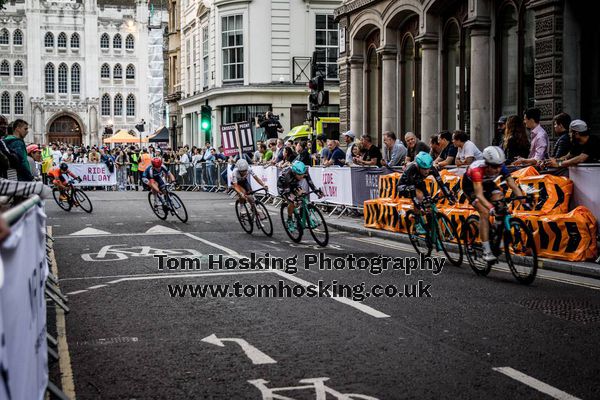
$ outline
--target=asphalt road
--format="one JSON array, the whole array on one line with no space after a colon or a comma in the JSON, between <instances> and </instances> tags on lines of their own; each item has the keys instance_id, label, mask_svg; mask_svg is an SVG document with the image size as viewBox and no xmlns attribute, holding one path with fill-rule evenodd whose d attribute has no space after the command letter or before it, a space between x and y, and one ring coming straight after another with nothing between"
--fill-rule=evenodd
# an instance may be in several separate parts
<instances>
[{"instance_id":1,"label":"asphalt road","mask_svg":"<svg viewBox=\"0 0 600 400\"><path fill-rule=\"evenodd\" d=\"M180 192L191 216L186 225L173 218L159 221L148 207L146 192L89 192L95 212L66 212L47 201L48 224L52 226L62 291L68 294L71 311L67 316L67 336L76 393L79 399L499 399L600 399L600 301L597 281L558 274L543 274L528 288L517 283L510 274L494 271L486 278L477 277L465 264L461 269L446 264L440 272L389 270L376 274L363 270L321 270L315 266L305 269L304 255L324 253L324 257L407 257L416 255L408 245L333 230L329 249L320 249L307 234L300 245L292 243L284 232L277 212L273 211L274 237L244 234L235 217L233 200L224 194ZM420 282L432 297L365 298L362 302L344 298L310 297L267 298L263 297L214 297L170 296L173 285L250 285L268 284L306 287L320 281L355 286L392 285L410 290ZM284 258L297 256L298 271L208 269L209 256L239 259L253 254ZM201 259L200 269L160 269L156 252L177 259L193 257Z\"/></svg>"}]
</instances>

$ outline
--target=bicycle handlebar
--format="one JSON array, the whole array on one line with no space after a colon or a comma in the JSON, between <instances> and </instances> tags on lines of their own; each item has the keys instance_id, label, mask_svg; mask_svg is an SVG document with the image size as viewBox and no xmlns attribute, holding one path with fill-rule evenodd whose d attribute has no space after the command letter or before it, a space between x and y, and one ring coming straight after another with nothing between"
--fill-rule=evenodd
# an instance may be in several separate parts
<instances>
[{"instance_id":1,"label":"bicycle handlebar","mask_svg":"<svg viewBox=\"0 0 600 400\"><path fill-rule=\"evenodd\" d=\"M251 195L256 193L260 191L265 191L265 193L268 193L267 189L263 187L260 188L255 190L254 190L250 192L246 193L246 195Z\"/></svg>"}]
</instances>

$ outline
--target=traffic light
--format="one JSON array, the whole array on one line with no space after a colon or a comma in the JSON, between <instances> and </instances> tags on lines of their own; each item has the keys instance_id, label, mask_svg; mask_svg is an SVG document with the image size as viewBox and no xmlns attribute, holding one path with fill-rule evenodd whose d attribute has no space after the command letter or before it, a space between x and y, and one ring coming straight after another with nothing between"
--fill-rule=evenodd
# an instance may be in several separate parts
<instances>
[{"instance_id":1,"label":"traffic light","mask_svg":"<svg viewBox=\"0 0 600 400\"><path fill-rule=\"evenodd\" d=\"M329 92L324 90L324 77L320 75L313 78L309 81L308 85L311 90L309 97L310 110L316 109L315 110L322 106L328 105L329 101Z\"/></svg>"},{"instance_id":2,"label":"traffic light","mask_svg":"<svg viewBox=\"0 0 600 400\"><path fill-rule=\"evenodd\" d=\"M211 119L212 107L207 105L202 105L201 107L201 111L200 126L201 130L206 133L210 133L212 129L212 121Z\"/></svg>"}]
</instances>

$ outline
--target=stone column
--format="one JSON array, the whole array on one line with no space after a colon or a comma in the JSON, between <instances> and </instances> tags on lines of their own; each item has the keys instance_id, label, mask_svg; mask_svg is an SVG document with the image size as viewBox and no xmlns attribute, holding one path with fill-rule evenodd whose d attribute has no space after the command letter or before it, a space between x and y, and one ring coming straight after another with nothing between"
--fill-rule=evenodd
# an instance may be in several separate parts
<instances>
[{"instance_id":1,"label":"stone column","mask_svg":"<svg viewBox=\"0 0 600 400\"><path fill-rule=\"evenodd\" d=\"M438 107L439 97L439 92L438 43L438 39L437 35L429 33L415 38L420 44L422 52L422 73L421 86L422 90L421 97L421 139L428 144L430 137L438 134L439 126L439 111Z\"/></svg>"},{"instance_id":2,"label":"stone column","mask_svg":"<svg viewBox=\"0 0 600 400\"><path fill-rule=\"evenodd\" d=\"M389 131L393 131L398 134L397 129L397 100L398 96L397 73L397 51L395 47L389 46L378 49L378 51L381 55L382 63L382 79L383 81L381 86L382 90L381 97L382 95L382 132Z\"/></svg>"},{"instance_id":3,"label":"stone column","mask_svg":"<svg viewBox=\"0 0 600 400\"><path fill-rule=\"evenodd\" d=\"M363 134L363 111L364 113L363 105L364 95L363 90L364 68L364 61L363 57L354 56L350 58L350 66L351 70L350 79L351 92L350 99L350 128L358 138Z\"/></svg>"},{"instance_id":4,"label":"stone column","mask_svg":"<svg viewBox=\"0 0 600 400\"><path fill-rule=\"evenodd\" d=\"M492 119L490 107L491 98L490 83L490 78L492 73L490 59L490 23L488 18L483 18L472 21L469 25L471 28L471 82L470 105L470 139L481 149L487 146L491 143L493 132L491 123Z\"/></svg>"}]
</instances>

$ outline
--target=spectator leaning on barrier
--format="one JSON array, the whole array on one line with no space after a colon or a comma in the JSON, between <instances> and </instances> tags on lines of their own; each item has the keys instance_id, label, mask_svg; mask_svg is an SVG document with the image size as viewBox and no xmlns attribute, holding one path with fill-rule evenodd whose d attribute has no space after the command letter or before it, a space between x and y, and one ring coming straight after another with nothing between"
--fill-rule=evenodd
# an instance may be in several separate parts
<instances>
[{"instance_id":1,"label":"spectator leaning on barrier","mask_svg":"<svg viewBox=\"0 0 600 400\"><path fill-rule=\"evenodd\" d=\"M438 142L440 145L441 150L440 154L434 162L434 166L437 168L442 168L448 165L454 165L455 160L457 153L457 149L452 143L452 134L446 130L439 133L438 138Z\"/></svg>"},{"instance_id":2,"label":"spectator leaning on barrier","mask_svg":"<svg viewBox=\"0 0 600 400\"><path fill-rule=\"evenodd\" d=\"M33 181L32 171L30 170L30 166L27 160L27 153L24 138L27 136L29 127L27 122L21 119L18 119L13 122L13 134L5 137L3 140L10 151L16 154L20 158L18 165L16 165L17 177L18 181Z\"/></svg>"},{"instance_id":3,"label":"spectator leaning on barrier","mask_svg":"<svg viewBox=\"0 0 600 400\"><path fill-rule=\"evenodd\" d=\"M339 141L331 139L330 138L327 142L328 151L327 156L323 161L322 165L326 167L333 166L340 166L340 167L345 165L345 155L343 151L339 147Z\"/></svg>"},{"instance_id":4,"label":"spectator leaning on barrier","mask_svg":"<svg viewBox=\"0 0 600 400\"><path fill-rule=\"evenodd\" d=\"M279 138L276 141L276 149L275 149L273 154L273 158L271 161L272 165L274 165L282 161L283 159L283 155L284 143L283 139Z\"/></svg>"},{"instance_id":5,"label":"spectator leaning on barrier","mask_svg":"<svg viewBox=\"0 0 600 400\"><path fill-rule=\"evenodd\" d=\"M517 158L524 158L528 156L530 147L529 139L523 123L519 116L514 115L509 117L505 126L505 131L503 140L501 145L506 157L506 165L511 165Z\"/></svg>"},{"instance_id":6,"label":"spectator leaning on barrier","mask_svg":"<svg viewBox=\"0 0 600 400\"><path fill-rule=\"evenodd\" d=\"M371 137L367 134L363 134L361 137L361 141L362 149L361 157L354 157L353 160L354 163L360 166L375 166L380 167L382 157L381 152L378 147L373 145Z\"/></svg>"},{"instance_id":7,"label":"spectator leaning on barrier","mask_svg":"<svg viewBox=\"0 0 600 400\"><path fill-rule=\"evenodd\" d=\"M571 122L569 128L573 137L574 142L571 151L565 156L560 159L550 159L545 162L546 167L570 167L575 166L581 163L600 163L600 139L595 136L591 136L586 123L584 121L576 119Z\"/></svg>"},{"instance_id":8,"label":"spectator leaning on barrier","mask_svg":"<svg viewBox=\"0 0 600 400\"><path fill-rule=\"evenodd\" d=\"M353 156L352 152L354 147L356 146L354 142L355 138L355 134L350 130L342 134L345 143L347 147L345 160L347 165L351 165Z\"/></svg>"},{"instance_id":9,"label":"spectator leaning on barrier","mask_svg":"<svg viewBox=\"0 0 600 400\"><path fill-rule=\"evenodd\" d=\"M395 133L391 131L386 131L383 135L383 142L384 144L382 154L383 152L383 160L381 164L388 167L395 167L400 166L405 159L407 152L406 148L401 141L397 140Z\"/></svg>"},{"instance_id":10,"label":"spectator leaning on barrier","mask_svg":"<svg viewBox=\"0 0 600 400\"><path fill-rule=\"evenodd\" d=\"M507 116L501 116L497 122L496 124L497 126L495 133L495 135L492 141L492 145L495 146L502 146L503 139L507 121Z\"/></svg>"},{"instance_id":11,"label":"spectator leaning on barrier","mask_svg":"<svg viewBox=\"0 0 600 400\"><path fill-rule=\"evenodd\" d=\"M544 128L540 125L541 111L536 108L531 108L526 110L524 117L524 123L531 133L530 151L527 159L518 158L513 164L514 165L523 166L534 165L543 160L547 157L548 145L548 136Z\"/></svg>"},{"instance_id":12,"label":"spectator leaning on barrier","mask_svg":"<svg viewBox=\"0 0 600 400\"><path fill-rule=\"evenodd\" d=\"M439 143L439 139L437 135L435 135L430 138L430 144L429 142L430 150L430 155L434 160L438 157L441 152L441 147Z\"/></svg>"},{"instance_id":13,"label":"spectator leaning on barrier","mask_svg":"<svg viewBox=\"0 0 600 400\"><path fill-rule=\"evenodd\" d=\"M466 166L470 165L474 161L483 159L482 153L473 142L469 140L469 136L464 132L459 130L455 130L453 134L453 143L457 149L457 154L455 162L456 166Z\"/></svg>"},{"instance_id":14,"label":"spectator leaning on barrier","mask_svg":"<svg viewBox=\"0 0 600 400\"><path fill-rule=\"evenodd\" d=\"M269 140L267 143L268 149L267 147L267 151L263 154L262 162L265 163L269 163L273 159L274 153L276 150L276 142L273 140Z\"/></svg>"},{"instance_id":15,"label":"spectator leaning on barrier","mask_svg":"<svg viewBox=\"0 0 600 400\"><path fill-rule=\"evenodd\" d=\"M555 134L558 138L554 145L553 151L550 158L561 158L567 155L571 149L572 145L572 141L569 132L569 128L571 121L571 117L567 114L563 112L555 116L553 122L553 126Z\"/></svg>"},{"instance_id":16,"label":"spectator leaning on barrier","mask_svg":"<svg viewBox=\"0 0 600 400\"><path fill-rule=\"evenodd\" d=\"M407 132L405 135L405 141L407 145L407 154L405 158L405 165L415 160L416 155L422 151L428 153L431 151L428 145L422 141L418 139L416 135L412 132Z\"/></svg>"},{"instance_id":17,"label":"spectator leaning on barrier","mask_svg":"<svg viewBox=\"0 0 600 400\"><path fill-rule=\"evenodd\" d=\"M296 160L298 160L302 162L306 165L310 165L310 161L311 159L307 144L309 144L305 141L299 141L296 145L296 149L297 155Z\"/></svg>"}]
</instances>

